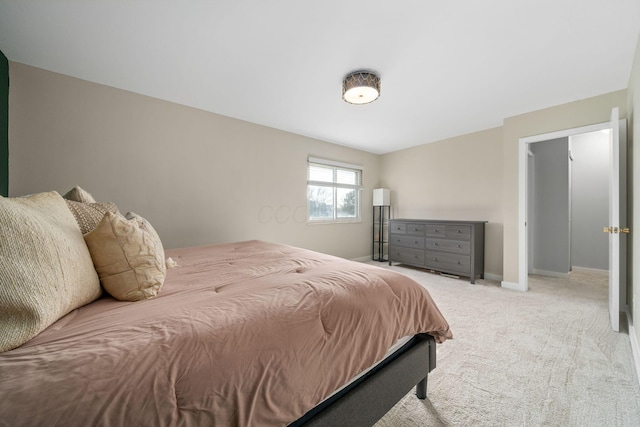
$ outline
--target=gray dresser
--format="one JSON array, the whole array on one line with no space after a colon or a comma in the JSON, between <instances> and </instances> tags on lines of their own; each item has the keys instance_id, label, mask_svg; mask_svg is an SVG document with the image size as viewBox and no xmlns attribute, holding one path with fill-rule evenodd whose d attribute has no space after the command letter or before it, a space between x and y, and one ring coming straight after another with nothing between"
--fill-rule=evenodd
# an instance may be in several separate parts
<instances>
[{"instance_id":1,"label":"gray dresser","mask_svg":"<svg viewBox=\"0 0 640 427\"><path fill-rule=\"evenodd\" d=\"M484 228L486 221L458 221L407 219L390 219L389 264L396 262L456 275L469 277L471 284L475 283L475 277L484 278Z\"/></svg>"}]
</instances>

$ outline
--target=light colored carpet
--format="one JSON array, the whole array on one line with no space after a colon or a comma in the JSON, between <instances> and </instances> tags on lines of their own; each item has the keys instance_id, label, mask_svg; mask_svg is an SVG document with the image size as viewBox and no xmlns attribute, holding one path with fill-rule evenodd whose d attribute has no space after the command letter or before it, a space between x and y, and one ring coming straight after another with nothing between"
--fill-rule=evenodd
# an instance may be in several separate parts
<instances>
[{"instance_id":1,"label":"light colored carpet","mask_svg":"<svg viewBox=\"0 0 640 427\"><path fill-rule=\"evenodd\" d=\"M453 279L419 270L395 266L389 267L412 277L428 289L450 324L455 338L437 347L437 368L429 375L427 400L416 399L414 389L409 393L377 423L375 427L442 426L640 426L640 392L627 332L616 333L611 330L608 317L606 277L585 273L572 273L570 279L544 278L540 276L529 276L529 291L525 293L501 288L498 282L478 279L474 286L461 279Z\"/></svg>"}]
</instances>

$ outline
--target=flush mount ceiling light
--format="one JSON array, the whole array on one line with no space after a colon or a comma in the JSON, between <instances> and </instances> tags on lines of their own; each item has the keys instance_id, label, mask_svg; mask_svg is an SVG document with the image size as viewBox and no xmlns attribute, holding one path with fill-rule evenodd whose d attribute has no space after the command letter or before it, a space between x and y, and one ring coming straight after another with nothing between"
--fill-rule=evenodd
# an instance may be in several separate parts
<instances>
[{"instance_id":1,"label":"flush mount ceiling light","mask_svg":"<svg viewBox=\"0 0 640 427\"><path fill-rule=\"evenodd\" d=\"M369 71L360 70L350 73L344 78L342 88L342 98L347 102L353 104L366 104L374 101L380 96L380 77L374 73Z\"/></svg>"}]
</instances>

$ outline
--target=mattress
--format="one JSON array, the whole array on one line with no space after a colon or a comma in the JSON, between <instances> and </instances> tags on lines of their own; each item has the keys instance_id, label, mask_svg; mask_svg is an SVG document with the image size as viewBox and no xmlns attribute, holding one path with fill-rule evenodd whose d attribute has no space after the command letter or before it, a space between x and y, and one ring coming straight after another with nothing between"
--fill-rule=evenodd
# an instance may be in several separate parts
<instances>
[{"instance_id":1,"label":"mattress","mask_svg":"<svg viewBox=\"0 0 640 427\"><path fill-rule=\"evenodd\" d=\"M383 357L350 379L347 383L343 385L328 396L319 403L321 403L339 393L350 385L354 383L359 379L368 373L373 369L380 363L388 357L392 355L412 338L412 336L405 336L396 341L387 351Z\"/></svg>"}]
</instances>

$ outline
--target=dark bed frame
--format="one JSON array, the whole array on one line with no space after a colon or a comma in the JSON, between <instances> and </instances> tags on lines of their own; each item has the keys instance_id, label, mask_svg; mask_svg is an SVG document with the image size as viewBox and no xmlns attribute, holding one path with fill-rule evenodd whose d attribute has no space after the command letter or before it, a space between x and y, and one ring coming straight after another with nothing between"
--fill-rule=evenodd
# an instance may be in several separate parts
<instances>
[{"instance_id":1,"label":"dark bed frame","mask_svg":"<svg viewBox=\"0 0 640 427\"><path fill-rule=\"evenodd\" d=\"M417 398L426 399L428 373L436 367L436 343L432 336L425 334L418 334L413 337L399 349L393 353L361 377L340 391L313 408L303 416L289 425L289 427L314 426L329 426L362 427L371 426L383 416L415 386Z\"/></svg>"}]
</instances>

